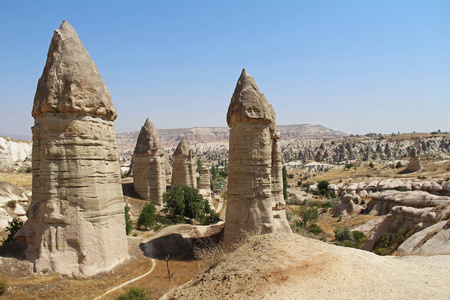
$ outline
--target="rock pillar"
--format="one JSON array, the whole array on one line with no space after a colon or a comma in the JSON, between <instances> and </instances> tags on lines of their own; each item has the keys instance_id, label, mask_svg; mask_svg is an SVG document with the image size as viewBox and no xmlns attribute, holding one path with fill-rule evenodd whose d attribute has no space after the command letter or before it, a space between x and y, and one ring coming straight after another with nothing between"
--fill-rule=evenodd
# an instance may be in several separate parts
<instances>
[{"instance_id":1,"label":"rock pillar","mask_svg":"<svg viewBox=\"0 0 450 300\"><path fill-rule=\"evenodd\" d=\"M182 138L174 153L173 158L172 178L171 185L173 187L177 185L186 186L197 188L196 173L196 161L194 152L188 145L185 139Z\"/></svg>"},{"instance_id":2,"label":"rock pillar","mask_svg":"<svg viewBox=\"0 0 450 300\"><path fill-rule=\"evenodd\" d=\"M128 257L128 251L124 217L124 205L121 184L119 162L113 122L117 116L110 94L101 77L95 64L80 41L77 34L70 24L64 21L59 30L55 30L50 46L45 67L37 87L32 114L36 121L33 128L33 162L32 199L27 214L28 220L17 234L18 239L25 239L28 245L25 256L33 262L35 271L49 269L59 273L89 276L99 272L111 269Z\"/></svg>"},{"instance_id":3,"label":"rock pillar","mask_svg":"<svg viewBox=\"0 0 450 300\"><path fill-rule=\"evenodd\" d=\"M162 198L163 194L166 190L164 151L161 147L159 137L155 127L151 121L147 119L139 134L133 157L133 183L135 191L144 199L152 201L157 205L162 205Z\"/></svg>"},{"instance_id":4,"label":"rock pillar","mask_svg":"<svg viewBox=\"0 0 450 300\"><path fill-rule=\"evenodd\" d=\"M276 162L272 161L272 151L278 147L274 143L274 135L276 135L275 112L257 86L255 81L244 69L238 81L230 103L227 115L227 123L230 128L229 153L228 198L226 213L224 240L225 247L238 242L244 232L251 233L269 233L277 230L274 218L273 203L282 203L279 198L279 183L275 182L275 187L273 192L272 171L273 163L278 168L280 159L276 153Z\"/></svg>"},{"instance_id":5,"label":"rock pillar","mask_svg":"<svg viewBox=\"0 0 450 300\"><path fill-rule=\"evenodd\" d=\"M209 169L207 166L203 165L201 167L199 182L198 188L201 189L209 190L211 189L210 182L210 174Z\"/></svg>"}]
</instances>

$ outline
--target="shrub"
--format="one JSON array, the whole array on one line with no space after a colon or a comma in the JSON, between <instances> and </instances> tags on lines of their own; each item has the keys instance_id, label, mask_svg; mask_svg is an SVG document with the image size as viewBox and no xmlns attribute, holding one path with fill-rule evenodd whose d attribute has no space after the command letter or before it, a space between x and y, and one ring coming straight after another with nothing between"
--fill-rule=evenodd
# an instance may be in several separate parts
<instances>
[{"instance_id":1,"label":"shrub","mask_svg":"<svg viewBox=\"0 0 450 300\"><path fill-rule=\"evenodd\" d=\"M335 235L337 242L338 240L337 245L346 247L359 248L363 245L366 240L365 234L363 232L359 231L355 231L351 232L349 227L341 227L335 231Z\"/></svg>"},{"instance_id":2,"label":"shrub","mask_svg":"<svg viewBox=\"0 0 450 300\"><path fill-rule=\"evenodd\" d=\"M365 205L366 203L367 202L363 199L362 201L361 199L361 205Z\"/></svg>"},{"instance_id":3,"label":"shrub","mask_svg":"<svg viewBox=\"0 0 450 300\"><path fill-rule=\"evenodd\" d=\"M17 204L16 200L9 200L7 203L7 207L11 209L15 209L16 208L16 204Z\"/></svg>"},{"instance_id":4,"label":"shrub","mask_svg":"<svg viewBox=\"0 0 450 300\"><path fill-rule=\"evenodd\" d=\"M155 208L154 204L152 202L145 204L139 216L137 223L137 226L138 230L141 226L144 226L145 230L147 230L147 228L151 228L154 226L155 222Z\"/></svg>"},{"instance_id":5,"label":"shrub","mask_svg":"<svg viewBox=\"0 0 450 300\"><path fill-rule=\"evenodd\" d=\"M374 167L374 166L373 162L370 162L369 165L369 167L373 169Z\"/></svg>"},{"instance_id":6,"label":"shrub","mask_svg":"<svg viewBox=\"0 0 450 300\"><path fill-rule=\"evenodd\" d=\"M15 218L11 221L8 221L8 225L10 225L6 227L6 231L9 232L7 238L2 240L4 241L2 243L3 245L11 241L15 241L14 235L16 234L23 225L23 222Z\"/></svg>"},{"instance_id":7,"label":"shrub","mask_svg":"<svg viewBox=\"0 0 450 300\"><path fill-rule=\"evenodd\" d=\"M287 175L287 171L286 166L283 166L282 169L283 188L283 194L284 200L287 200L288 198L288 194L287 190L288 186Z\"/></svg>"},{"instance_id":8,"label":"shrub","mask_svg":"<svg viewBox=\"0 0 450 300\"><path fill-rule=\"evenodd\" d=\"M310 232L316 235L320 234L322 231L322 229L316 224L311 224L308 230Z\"/></svg>"},{"instance_id":9,"label":"shrub","mask_svg":"<svg viewBox=\"0 0 450 300\"><path fill-rule=\"evenodd\" d=\"M193 219L204 225L216 223L220 221L220 217L211 207L208 201L203 198L197 189L190 187L177 185L171 190L163 194L164 208L161 212L167 213L174 219L175 223L181 223L185 217L191 219Z\"/></svg>"},{"instance_id":10,"label":"shrub","mask_svg":"<svg viewBox=\"0 0 450 300\"><path fill-rule=\"evenodd\" d=\"M351 232L349 227L345 226L346 227L341 227L336 230L335 233L335 237L337 241L354 241L354 238L352 233Z\"/></svg>"},{"instance_id":11,"label":"shrub","mask_svg":"<svg viewBox=\"0 0 450 300\"><path fill-rule=\"evenodd\" d=\"M297 184L298 187L301 187L302 185L302 181L298 181Z\"/></svg>"},{"instance_id":12,"label":"shrub","mask_svg":"<svg viewBox=\"0 0 450 300\"><path fill-rule=\"evenodd\" d=\"M355 166L354 165L353 163L352 163L349 163L345 164L345 169L350 169Z\"/></svg>"},{"instance_id":13,"label":"shrub","mask_svg":"<svg viewBox=\"0 0 450 300\"><path fill-rule=\"evenodd\" d=\"M147 291L143 288L130 288L126 293L115 299L118 300L144 300L148 299L147 295Z\"/></svg>"},{"instance_id":14,"label":"shrub","mask_svg":"<svg viewBox=\"0 0 450 300\"><path fill-rule=\"evenodd\" d=\"M300 225L305 228L309 226L307 225L314 222L318 219L319 214L317 208L313 208L301 207L301 208L295 211L295 212L300 218Z\"/></svg>"},{"instance_id":15,"label":"shrub","mask_svg":"<svg viewBox=\"0 0 450 300\"><path fill-rule=\"evenodd\" d=\"M127 204L126 206L125 204L125 209L124 207L125 213L125 217L126 231L126 235L129 235L131 233L133 225L132 221L131 221L129 213L130 209Z\"/></svg>"},{"instance_id":16,"label":"shrub","mask_svg":"<svg viewBox=\"0 0 450 300\"><path fill-rule=\"evenodd\" d=\"M328 188L327 190L329 183L330 182L324 181L320 181L317 186L319 194L322 195L327 195L328 191Z\"/></svg>"},{"instance_id":17,"label":"shrub","mask_svg":"<svg viewBox=\"0 0 450 300\"><path fill-rule=\"evenodd\" d=\"M355 204L359 204L359 200L356 196L353 200L353 201Z\"/></svg>"},{"instance_id":18,"label":"shrub","mask_svg":"<svg viewBox=\"0 0 450 300\"><path fill-rule=\"evenodd\" d=\"M397 169L402 167L402 163L399 161L398 161L395 167Z\"/></svg>"}]
</instances>

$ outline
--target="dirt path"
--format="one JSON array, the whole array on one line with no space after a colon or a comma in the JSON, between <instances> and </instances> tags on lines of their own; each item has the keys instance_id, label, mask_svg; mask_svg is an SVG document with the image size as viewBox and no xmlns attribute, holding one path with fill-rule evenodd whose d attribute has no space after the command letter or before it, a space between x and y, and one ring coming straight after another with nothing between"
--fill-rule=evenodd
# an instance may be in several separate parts
<instances>
[{"instance_id":1,"label":"dirt path","mask_svg":"<svg viewBox=\"0 0 450 300\"><path fill-rule=\"evenodd\" d=\"M100 299L110 293L129 284L138 280L150 274L154 269L156 265L155 259L151 259L152 263L152 266L150 270L144 274L134 278L113 288L109 290L101 295L95 298L94 300L96 300Z\"/></svg>"}]
</instances>

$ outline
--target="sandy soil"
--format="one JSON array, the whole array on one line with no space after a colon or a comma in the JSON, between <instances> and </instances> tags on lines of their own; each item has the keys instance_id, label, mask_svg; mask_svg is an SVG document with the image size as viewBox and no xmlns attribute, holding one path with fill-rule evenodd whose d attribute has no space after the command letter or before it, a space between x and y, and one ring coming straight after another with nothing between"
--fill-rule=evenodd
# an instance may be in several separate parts
<instances>
[{"instance_id":1,"label":"sandy soil","mask_svg":"<svg viewBox=\"0 0 450 300\"><path fill-rule=\"evenodd\" d=\"M174 299L449 299L450 291L450 256L419 257L415 256L400 257L386 256L378 256L372 253L351 248L340 247L295 235L271 235L252 237L234 253L227 254L222 262L176 291L167 298Z\"/></svg>"}]
</instances>

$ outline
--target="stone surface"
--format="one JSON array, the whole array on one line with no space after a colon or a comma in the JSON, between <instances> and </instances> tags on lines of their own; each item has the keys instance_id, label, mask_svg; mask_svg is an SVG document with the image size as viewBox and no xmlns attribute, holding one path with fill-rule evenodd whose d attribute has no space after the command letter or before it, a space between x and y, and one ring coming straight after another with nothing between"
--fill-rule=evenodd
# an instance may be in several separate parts
<instances>
[{"instance_id":1,"label":"stone surface","mask_svg":"<svg viewBox=\"0 0 450 300\"><path fill-rule=\"evenodd\" d=\"M274 216L281 220L285 218L283 203L279 198L279 170L281 158L278 153L277 138L275 119L275 112L264 96L260 91L253 78L248 75L247 71L243 69L230 102L227 117L227 123L230 128L229 155L228 199L226 213L226 224L224 234L224 243L227 247L239 241L244 232L257 234L277 231L277 224L274 220ZM274 191L272 180L272 175L276 175ZM273 207L279 206L280 210L274 211ZM272 167L276 168L272 174ZM279 228L284 231L284 226Z\"/></svg>"},{"instance_id":2,"label":"stone surface","mask_svg":"<svg viewBox=\"0 0 450 300\"><path fill-rule=\"evenodd\" d=\"M224 223L222 222L216 224L207 226L197 226L185 224L182 224L170 226L163 229L153 236L144 241L139 245L144 254L152 258L159 259L164 259L168 256L172 259L193 259L195 255L194 251L200 248L209 246L219 242L223 234Z\"/></svg>"},{"instance_id":3,"label":"stone surface","mask_svg":"<svg viewBox=\"0 0 450 300\"><path fill-rule=\"evenodd\" d=\"M173 155L173 160L172 177L171 186L179 185L184 186L189 186L197 189L196 172L196 162L195 155L193 151L189 146L185 139L183 137L180 142Z\"/></svg>"},{"instance_id":4,"label":"stone surface","mask_svg":"<svg viewBox=\"0 0 450 300\"><path fill-rule=\"evenodd\" d=\"M32 145L31 141L26 141L18 140L7 137L0 137L0 170L10 171L17 170L25 165L25 167L29 167L29 160L31 159Z\"/></svg>"},{"instance_id":5,"label":"stone surface","mask_svg":"<svg viewBox=\"0 0 450 300\"><path fill-rule=\"evenodd\" d=\"M64 20L59 30L55 30L50 46L44 71L38 83L32 114L36 121L33 128L33 167L32 200L27 212L28 220L15 237L27 241L26 257L34 263L34 270L39 272L47 269L66 274L89 276L112 268L127 258L128 254L124 217L124 206L113 122L117 115L109 93L94 63L72 27Z\"/></svg>"},{"instance_id":6,"label":"stone surface","mask_svg":"<svg viewBox=\"0 0 450 300\"><path fill-rule=\"evenodd\" d=\"M415 147L411 147L408 154L409 156L409 163L407 168L404 171L400 172L404 174L411 173L421 170L421 165L420 160L417 156L417 151Z\"/></svg>"},{"instance_id":7,"label":"stone surface","mask_svg":"<svg viewBox=\"0 0 450 300\"><path fill-rule=\"evenodd\" d=\"M198 188L201 189L209 190L211 189L210 182L210 175L209 168L205 165L203 165L201 166L200 175Z\"/></svg>"},{"instance_id":8,"label":"stone surface","mask_svg":"<svg viewBox=\"0 0 450 300\"><path fill-rule=\"evenodd\" d=\"M135 190L143 199L151 201L158 205L162 206L162 197L166 189L164 150L161 147L159 137L155 127L151 121L148 118L142 127L137 141L133 158L133 185Z\"/></svg>"}]
</instances>

